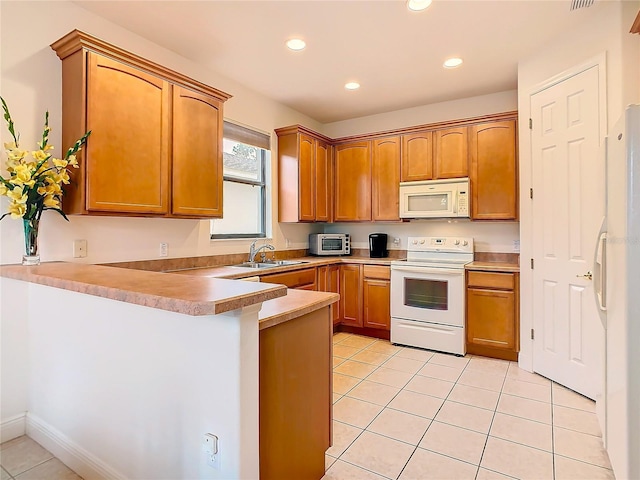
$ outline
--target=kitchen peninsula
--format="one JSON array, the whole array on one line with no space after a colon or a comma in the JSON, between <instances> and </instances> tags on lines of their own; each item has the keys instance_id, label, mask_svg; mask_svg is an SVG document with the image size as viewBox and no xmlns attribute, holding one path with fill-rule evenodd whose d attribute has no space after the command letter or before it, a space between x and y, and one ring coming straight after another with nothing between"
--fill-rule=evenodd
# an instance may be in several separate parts
<instances>
[{"instance_id":1,"label":"kitchen peninsula","mask_svg":"<svg viewBox=\"0 0 640 480\"><path fill-rule=\"evenodd\" d=\"M27 433L69 464L90 465L76 472L86 478L259 478L259 456L267 429L288 428L280 410L263 411L263 402L273 409L288 409L287 415L297 415L291 402L300 401L300 385L284 391L290 398L277 397L283 392L276 384L287 380L287 368L306 368L305 362L315 361L312 400L298 406L299 416L317 425L315 440L308 442L319 452L304 459L324 474L324 452L330 443L331 306L339 295L321 292L290 292L282 285L172 274L93 265L56 262L30 267L7 265L0 267L3 294L16 300L15 314L25 321L27 333ZM219 466L210 466L202 449L203 437L209 432L219 438ZM279 466L260 464L260 477L268 478ZM272 384L267 399L262 390L263 378ZM275 352L284 348L287 358L275 358ZM259 414L272 423L264 428ZM311 357L307 354L324 350L324 355ZM63 451L55 444L67 445Z\"/></svg>"}]
</instances>

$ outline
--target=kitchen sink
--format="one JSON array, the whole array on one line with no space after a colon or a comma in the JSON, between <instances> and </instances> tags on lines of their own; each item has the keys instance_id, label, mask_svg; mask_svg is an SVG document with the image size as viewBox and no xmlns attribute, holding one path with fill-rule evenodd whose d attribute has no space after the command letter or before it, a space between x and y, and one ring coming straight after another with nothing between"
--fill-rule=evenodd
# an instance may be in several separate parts
<instances>
[{"instance_id":1,"label":"kitchen sink","mask_svg":"<svg viewBox=\"0 0 640 480\"><path fill-rule=\"evenodd\" d=\"M258 262L245 262L240 264L232 265L233 267L252 268L256 269L267 268L271 268L281 266L286 266L302 264L303 263L308 263L304 261L278 260L272 260L274 261Z\"/></svg>"}]
</instances>

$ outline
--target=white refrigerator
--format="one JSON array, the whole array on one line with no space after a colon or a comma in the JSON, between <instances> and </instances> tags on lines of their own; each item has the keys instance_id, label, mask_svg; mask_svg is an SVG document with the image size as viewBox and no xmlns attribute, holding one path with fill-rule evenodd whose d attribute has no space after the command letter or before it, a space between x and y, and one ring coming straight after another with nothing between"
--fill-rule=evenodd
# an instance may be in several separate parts
<instances>
[{"instance_id":1,"label":"white refrigerator","mask_svg":"<svg viewBox=\"0 0 640 480\"><path fill-rule=\"evenodd\" d=\"M607 211L596 253L595 270L595 292L600 314L606 333L606 356L604 408L599 408L600 419L604 426L603 431L605 444L617 479L640 479L640 105L629 105L607 139Z\"/></svg>"}]
</instances>

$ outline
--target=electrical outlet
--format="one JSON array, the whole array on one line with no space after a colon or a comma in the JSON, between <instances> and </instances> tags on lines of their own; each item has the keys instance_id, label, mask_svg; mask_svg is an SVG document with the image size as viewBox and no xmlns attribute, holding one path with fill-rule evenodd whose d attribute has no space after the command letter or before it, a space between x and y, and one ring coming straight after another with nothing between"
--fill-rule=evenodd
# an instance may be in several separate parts
<instances>
[{"instance_id":1,"label":"electrical outlet","mask_svg":"<svg viewBox=\"0 0 640 480\"><path fill-rule=\"evenodd\" d=\"M396 246L400 246L400 238L398 237L393 237L393 245Z\"/></svg>"},{"instance_id":2,"label":"electrical outlet","mask_svg":"<svg viewBox=\"0 0 640 480\"><path fill-rule=\"evenodd\" d=\"M87 240L83 239L77 239L79 240L74 240L73 245L73 257L76 258L85 258L87 255Z\"/></svg>"},{"instance_id":3,"label":"electrical outlet","mask_svg":"<svg viewBox=\"0 0 640 480\"><path fill-rule=\"evenodd\" d=\"M168 243L163 243L165 242L161 243L160 244L160 249L159 253L160 257L167 257L168 255Z\"/></svg>"},{"instance_id":4,"label":"electrical outlet","mask_svg":"<svg viewBox=\"0 0 640 480\"><path fill-rule=\"evenodd\" d=\"M208 433L203 436L202 449L205 454L207 463L210 466L215 469L220 470L220 456L219 441L217 436L213 434Z\"/></svg>"},{"instance_id":5,"label":"electrical outlet","mask_svg":"<svg viewBox=\"0 0 640 480\"><path fill-rule=\"evenodd\" d=\"M515 253L519 253L520 251L520 240L513 240L513 252Z\"/></svg>"}]
</instances>

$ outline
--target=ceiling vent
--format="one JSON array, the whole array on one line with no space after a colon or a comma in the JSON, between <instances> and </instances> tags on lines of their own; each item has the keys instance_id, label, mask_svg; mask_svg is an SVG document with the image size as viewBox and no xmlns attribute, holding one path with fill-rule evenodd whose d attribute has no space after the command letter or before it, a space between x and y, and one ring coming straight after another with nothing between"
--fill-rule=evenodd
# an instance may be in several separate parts
<instances>
[{"instance_id":1,"label":"ceiling vent","mask_svg":"<svg viewBox=\"0 0 640 480\"><path fill-rule=\"evenodd\" d=\"M582 8L586 8L592 6L594 2L594 0L572 0L570 10L574 10Z\"/></svg>"}]
</instances>

